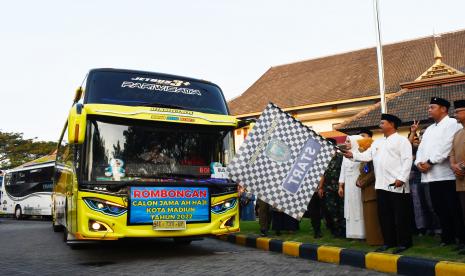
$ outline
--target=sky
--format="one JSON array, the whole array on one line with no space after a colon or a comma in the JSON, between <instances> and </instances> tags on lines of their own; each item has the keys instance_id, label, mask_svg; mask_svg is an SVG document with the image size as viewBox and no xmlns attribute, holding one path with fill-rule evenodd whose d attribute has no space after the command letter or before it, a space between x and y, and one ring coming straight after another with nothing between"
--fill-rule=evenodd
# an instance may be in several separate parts
<instances>
[{"instance_id":1,"label":"sky","mask_svg":"<svg viewBox=\"0 0 465 276\"><path fill-rule=\"evenodd\" d=\"M209 80L221 86L228 100L238 96L254 83L263 73L273 66L375 46L376 42L373 8L373 0L290 0L286 1L268 0L179 0L159 1L127 0L33 1L0 1L0 131L22 132L26 138L34 138L38 140L57 141L72 103L75 89L79 87L89 69L107 67L144 70L174 74ZM447 32L465 29L465 0L379 0L383 43L390 43Z\"/></svg>"}]
</instances>

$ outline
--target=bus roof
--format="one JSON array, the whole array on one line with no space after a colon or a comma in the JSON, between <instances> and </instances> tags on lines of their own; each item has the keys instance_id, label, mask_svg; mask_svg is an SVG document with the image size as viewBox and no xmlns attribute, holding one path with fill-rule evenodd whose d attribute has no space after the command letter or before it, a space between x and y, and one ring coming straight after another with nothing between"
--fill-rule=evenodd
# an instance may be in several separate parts
<instances>
[{"instance_id":1,"label":"bus roof","mask_svg":"<svg viewBox=\"0 0 465 276\"><path fill-rule=\"evenodd\" d=\"M50 162L46 162L37 164L33 164L26 166L21 166L11 169L7 170L4 172L5 174L13 172L21 171L25 171L33 169L55 166L55 161L48 161Z\"/></svg>"},{"instance_id":2,"label":"bus roof","mask_svg":"<svg viewBox=\"0 0 465 276\"><path fill-rule=\"evenodd\" d=\"M14 170L18 169L27 168L38 165L47 164L54 164L56 159L56 152L51 153L51 154L40 157L36 159L23 164L10 170Z\"/></svg>"},{"instance_id":3,"label":"bus roof","mask_svg":"<svg viewBox=\"0 0 465 276\"><path fill-rule=\"evenodd\" d=\"M147 71L139 70L126 69L110 68L94 68L89 71L89 75L93 72L99 72L97 71L104 72L112 72L131 73L152 74L154 74L168 78L176 78L184 80L198 82L216 86L217 87L221 89L218 85L209 81L205 80L188 77L177 75L163 73Z\"/></svg>"},{"instance_id":4,"label":"bus roof","mask_svg":"<svg viewBox=\"0 0 465 276\"><path fill-rule=\"evenodd\" d=\"M98 68L90 70L87 76L86 87L83 100L83 104L112 104L130 106L157 104L168 107L179 107L184 109L206 113L229 115L229 109L223 92L217 84L204 80L169 74L136 70L108 68ZM157 91L161 93L146 93L149 91Z\"/></svg>"}]
</instances>

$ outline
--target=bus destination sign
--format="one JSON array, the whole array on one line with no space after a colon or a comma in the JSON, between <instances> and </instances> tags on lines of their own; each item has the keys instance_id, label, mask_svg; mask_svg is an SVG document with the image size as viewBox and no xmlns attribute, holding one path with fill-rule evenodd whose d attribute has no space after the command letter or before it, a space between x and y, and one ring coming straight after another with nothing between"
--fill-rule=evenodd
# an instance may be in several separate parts
<instances>
[{"instance_id":1,"label":"bus destination sign","mask_svg":"<svg viewBox=\"0 0 465 276\"><path fill-rule=\"evenodd\" d=\"M210 222L210 197L208 188L204 187L130 187L130 206L128 224L151 224L158 221L173 221L198 222Z\"/></svg>"}]
</instances>

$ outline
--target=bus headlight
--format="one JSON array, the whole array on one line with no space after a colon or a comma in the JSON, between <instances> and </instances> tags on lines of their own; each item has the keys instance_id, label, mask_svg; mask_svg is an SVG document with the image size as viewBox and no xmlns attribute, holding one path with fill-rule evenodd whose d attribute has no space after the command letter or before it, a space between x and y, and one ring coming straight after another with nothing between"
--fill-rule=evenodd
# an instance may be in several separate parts
<instances>
[{"instance_id":1,"label":"bus headlight","mask_svg":"<svg viewBox=\"0 0 465 276\"><path fill-rule=\"evenodd\" d=\"M95 211L103 213L107 215L114 216L119 216L125 213L127 210L125 206L112 202L96 198L83 198L83 200L89 208Z\"/></svg>"},{"instance_id":2,"label":"bus headlight","mask_svg":"<svg viewBox=\"0 0 465 276\"><path fill-rule=\"evenodd\" d=\"M216 214L220 214L225 212L235 207L237 203L237 198L231 198L226 200L215 204L211 206L211 211Z\"/></svg>"}]
</instances>

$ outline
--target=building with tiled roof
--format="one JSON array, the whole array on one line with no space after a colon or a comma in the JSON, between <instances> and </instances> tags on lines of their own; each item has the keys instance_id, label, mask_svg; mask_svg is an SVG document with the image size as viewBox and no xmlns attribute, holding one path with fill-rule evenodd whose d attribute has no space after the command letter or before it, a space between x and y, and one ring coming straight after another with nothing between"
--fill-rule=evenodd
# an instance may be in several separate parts
<instances>
[{"instance_id":1,"label":"building with tiled roof","mask_svg":"<svg viewBox=\"0 0 465 276\"><path fill-rule=\"evenodd\" d=\"M433 65L415 80L411 82L400 84L401 90L396 93L390 95L386 100L388 113L397 115L402 121L402 125L404 129L409 127L415 121L419 121L424 125L431 123L428 117L427 108L432 97L440 97L446 99L451 102L461 99L465 99L465 74L462 72L442 62L442 56L438 46L435 44L434 56L435 60ZM355 132L362 128L370 128L374 129L378 128L381 114L381 108L379 102L337 126L337 129L348 133ZM450 108L449 112L451 116L454 110Z\"/></svg>"},{"instance_id":2,"label":"building with tiled roof","mask_svg":"<svg viewBox=\"0 0 465 276\"><path fill-rule=\"evenodd\" d=\"M374 109L379 100L379 90L376 51L375 47L340 54L272 67L241 95L229 101L228 105L232 114L242 119L257 117L269 102L273 102L291 114L304 123L327 137L341 135L337 130L354 130L365 123L351 123L354 118L361 118L363 113L370 109ZM396 107L402 108L400 103L389 99L411 90L425 90L430 91L420 96L417 107L421 108L420 103L424 104L429 101L428 95L435 94L434 90L427 90L426 86L416 86L417 83L432 84L436 79L455 77L465 70L465 30L443 34L390 44L383 45L384 69L388 111L394 113ZM441 64L437 64L432 57L437 56L434 46L436 42L443 55L440 56ZM247 134L247 130L236 130L236 137L239 142ZM367 117L361 120L372 120Z\"/></svg>"}]
</instances>

